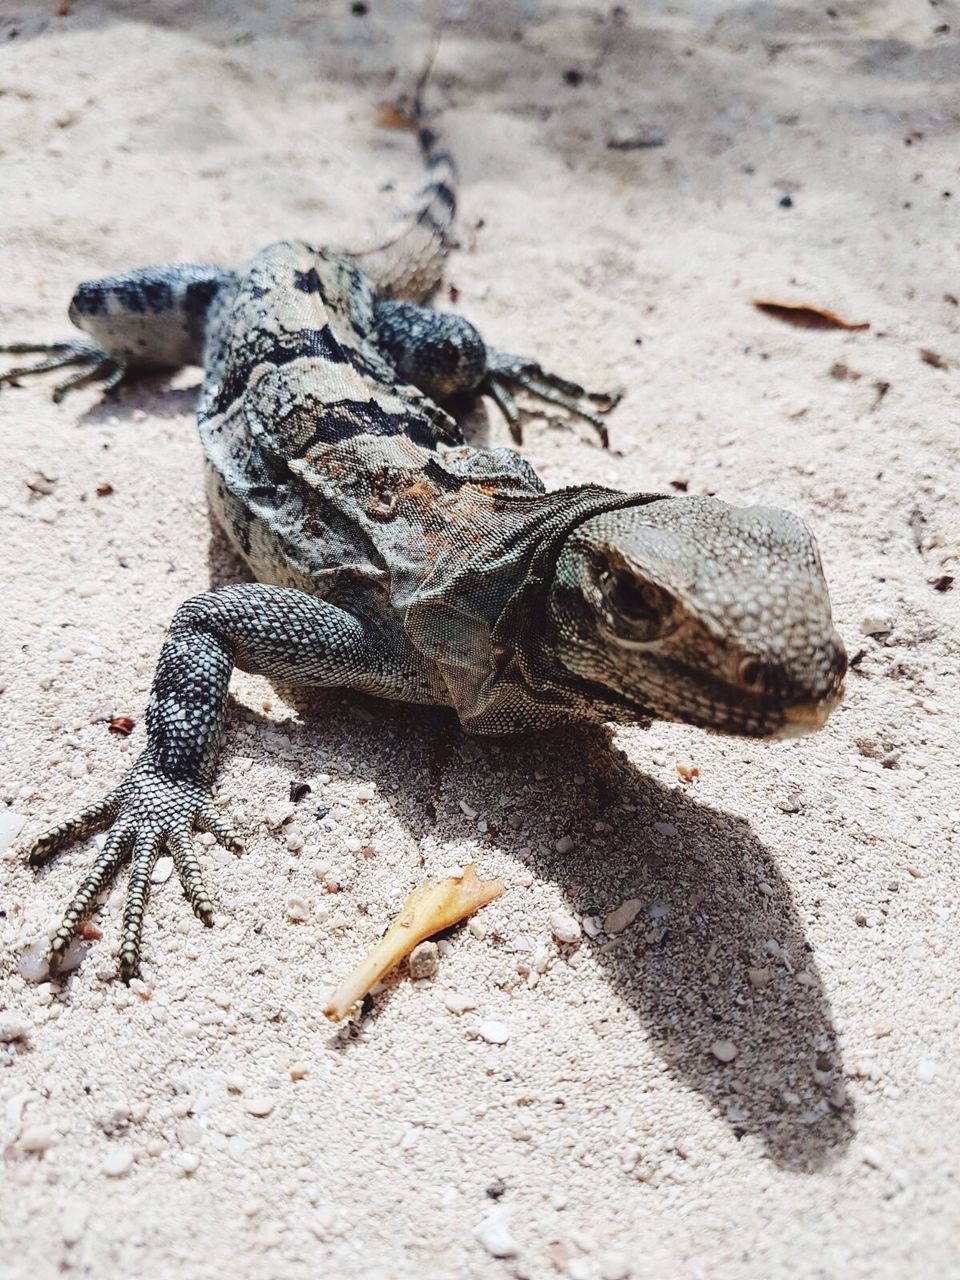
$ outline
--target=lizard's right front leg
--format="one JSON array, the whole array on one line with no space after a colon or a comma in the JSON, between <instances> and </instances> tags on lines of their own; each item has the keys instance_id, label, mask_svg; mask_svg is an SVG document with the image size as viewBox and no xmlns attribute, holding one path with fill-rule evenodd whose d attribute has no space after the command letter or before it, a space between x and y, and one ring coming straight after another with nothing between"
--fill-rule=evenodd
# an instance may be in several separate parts
<instances>
[{"instance_id":1,"label":"lizard's right front leg","mask_svg":"<svg viewBox=\"0 0 960 1280\"><path fill-rule=\"evenodd\" d=\"M251 583L202 594L183 604L175 615L160 654L147 711L148 745L120 786L99 803L43 834L30 849L30 863L40 864L65 845L110 827L106 842L68 906L50 946L50 971L56 974L69 943L98 896L129 857L131 866L119 957L119 972L126 981L137 972L142 922L154 863L163 848L169 849L191 907L204 924L211 925L213 910L190 839L194 830L210 832L226 847L238 852L243 846L212 803L211 786L223 737L227 689L233 666L293 684L358 688L386 696L403 696L417 675L384 628L299 591Z\"/></svg>"}]
</instances>

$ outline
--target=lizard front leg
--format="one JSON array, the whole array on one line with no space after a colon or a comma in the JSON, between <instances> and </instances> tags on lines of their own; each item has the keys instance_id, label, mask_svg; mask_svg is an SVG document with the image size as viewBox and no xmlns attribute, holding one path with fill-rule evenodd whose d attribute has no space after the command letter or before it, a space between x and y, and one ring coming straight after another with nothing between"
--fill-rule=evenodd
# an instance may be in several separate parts
<instances>
[{"instance_id":1,"label":"lizard front leg","mask_svg":"<svg viewBox=\"0 0 960 1280\"><path fill-rule=\"evenodd\" d=\"M0 345L0 352L14 355L35 354L42 358L0 372L0 386L41 372L73 366L73 371L53 388L53 399L58 403L69 390L90 381L101 380L105 393L113 389L131 368L170 368L201 362L208 323L219 307L226 305L237 283L235 273L210 264L176 263L135 269L122 274L81 283L75 291L69 307L70 320L89 336L48 343L13 343Z\"/></svg>"},{"instance_id":2,"label":"lizard front leg","mask_svg":"<svg viewBox=\"0 0 960 1280\"><path fill-rule=\"evenodd\" d=\"M210 832L226 847L238 852L243 846L212 803L211 787L223 738L227 690L233 666L293 684L357 688L387 696L416 696L417 667L390 630L373 619L363 619L300 591L251 583L202 594L184 603L174 616L159 657L147 711L148 745L127 776L104 800L40 836L29 851L30 863L41 864L63 846L109 827L107 841L68 906L50 945L50 973L56 974L68 944L98 896L129 858L131 867L119 957L119 972L126 981L137 972L142 924L153 866L162 849L169 849L191 907L205 925L212 924L213 907L190 842L194 830Z\"/></svg>"},{"instance_id":3,"label":"lizard front leg","mask_svg":"<svg viewBox=\"0 0 960 1280\"><path fill-rule=\"evenodd\" d=\"M462 393L489 395L503 413L515 443L522 444L520 413L511 390L516 387L537 398L553 403L592 424L605 448L609 447L608 428L599 413L611 410L619 401L620 393L593 392L568 379L544 370L536 361L503 353L486 345L473 325L462 317L438 312L416 304L380 299L375 309L379 341L393 360L400 376L438 400Z\"/></svg>"}]
</instances>

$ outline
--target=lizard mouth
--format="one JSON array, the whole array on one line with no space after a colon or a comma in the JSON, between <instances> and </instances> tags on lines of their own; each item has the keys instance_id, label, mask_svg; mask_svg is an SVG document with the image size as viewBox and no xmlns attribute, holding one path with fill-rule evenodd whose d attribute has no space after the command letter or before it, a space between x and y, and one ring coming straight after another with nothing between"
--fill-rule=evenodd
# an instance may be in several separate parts
<instances>
[{"instance_id":1,"label":"lizard mouth","mask_svg":"<svg viewBox=\"0 0 960 1280\"><path fill-rule=\"evenodd\" d=\"M789 739L815 732L824 726L830 715L842 699L844 690L841 684L827 696L818 700L812 700L794 704L783 709L783 724L772 736L777 739Z\"/></svg>"}]
</instances>

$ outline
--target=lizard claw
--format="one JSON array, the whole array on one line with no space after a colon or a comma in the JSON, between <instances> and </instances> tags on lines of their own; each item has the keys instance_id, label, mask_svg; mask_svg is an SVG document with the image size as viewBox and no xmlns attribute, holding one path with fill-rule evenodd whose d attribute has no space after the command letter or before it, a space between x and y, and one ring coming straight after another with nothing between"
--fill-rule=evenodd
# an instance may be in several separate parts
<instances>
[{"instance_id":1,"label":"lizard claw","mask_svg":"<svg viewBox=\"0 0 960 1280\"><path fill-rule=\"evenodd\" d=\"M122 379L126 371L126 363L112 356L87 339L78 338L52 343L22 343L0 344L0 352L13 355L36 354L42 357L33 363L20 365L0 373L0 385L14 382L23 377L73 365L79 367L55 386L51 395L58 404L70 390L91 380L103 380L105 393L112 390Z\"/></svg>"},{"instance_id":2,"label":"lizard claw","mask_svg":"<svg viewBox=\"0 0 960 1280\"><path fill-rule=\"evenodd\" d=\"M243 847L239 837L216 810L206 789L196 784L161 774L148 752L143 754L119 788L75 817L52 828L37 839L27 853L31 865L40 865L62 847L109 827L107 839L70 902L51 940L48 959L51 976L56 976L70 942L124 862L131 862L120 944L118 970L125 983L138 973L141 935L153 868L162 850L168 848L186 896L195 914L206 926L212 925L214 906L205 887L190 837L194 830L210 832L225 847L239 854Z\"/></svg>"},{"instance_id":3,"label":"lizard claw","mask_svg":"<svg viewBox=\"0 0 960 1280\"><path fill-rule=\"evenodd\" d=\"M512 438L518 445L522 443L522 436L519 411L510 390L511 385L517 387L542 400L555 404L590 423L597 432L603 448L609 448L609 432L606 424L599 415L613 409L622 397L622 391L593 392L572 381L546 371L536 362L488 349L487 375L480 389L482 394L490 394L507 419ZM588 407L584 401L597 406L596 411Z\"/></svg>"}]
</instances>

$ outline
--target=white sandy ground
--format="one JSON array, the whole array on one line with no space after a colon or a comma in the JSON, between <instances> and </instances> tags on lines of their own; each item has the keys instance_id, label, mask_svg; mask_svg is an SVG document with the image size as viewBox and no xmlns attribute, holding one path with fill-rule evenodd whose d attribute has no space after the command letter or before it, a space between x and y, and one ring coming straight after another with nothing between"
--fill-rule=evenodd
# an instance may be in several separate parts
<instances>
[{"instance_id":1,"label":"white sandy ground","mask_svg":"<svg viewBox=\"0 0 960 1280\"><path fill-rule=\"evenodd\" d=\"M39 381L1 392L2 822L24 828L2 856L2 1025L26 1034L1 1046L0 1276L8 1277L524 1277L844 1280L960 1276L958 910L960 585L942 593L929 580L960 573L958 486L960 12L954 3L854 0L815 5L515 3L450 9L434 90L462 170L461 250L449 265L461 309L495 340L597 385L625 384L608 456L580 429L540 418L528 426L527 454L551 485L589 479L628 489L714 491L733 502L782 504L803 514L818 533L840 627L857 662L844 704L819 736L771 746L669 726L511 743L468 740L438 715L333 697L295 702L254 678L236 678L220 792L249 845L241 859L210 849L206 874L221 917L203 931L170 878L155 887L144 939L144 985L131 992L112 978L123 884L97 917L103 935L62 989L21 980L18 955L56 916L91 858L92 846L72 849L41 874L24 867L25 839L113 786L143 743L144 701L166 623L181 600L237 572L209 536L192 410L196 372L138 382L105 404L93 388L54 406ZM341 243L370 235L419 175L410 137L377 128L373 111L419 68L430 38L418 6L234 2L74 3L69 17L53 17L54 0L0 0L0 306L4 339L65 336L65 304L76 281L144 262L190 257L237 264L280 235ZM423 874L468 857L509 884L505 895L452 937L435 981L395 979L352 1034L339 1034L318 1015L323 1000ZM824 304L871 329L850 334L790 328L749 306L756 295ZM640 900L633 924L558 952L547 923L562 908L590 926L627 899ZM474 1234L498 1205L517 1252L497 1261ZM467 424L475 439L506 440L503 426L478 411ZM665 146L622 152L607 141L659 131ZM478 1019L506 1024L505 1045L472 1037ZM860 634L864 617L888 614L886 640ZM113 712L138 720L128 741L106 730ZM307 800L287 803L291 779L313 784ZM290 898L309 903L307 920L290 921ZM26 487L39 471L52 481L43 497ZM737 1048L727 1065L710 1051L721 1040ZM696 764L700 778L683 784L676 762ZM477 1010L448 1012L450 992Z\"/></svg>"}]
</instances>

